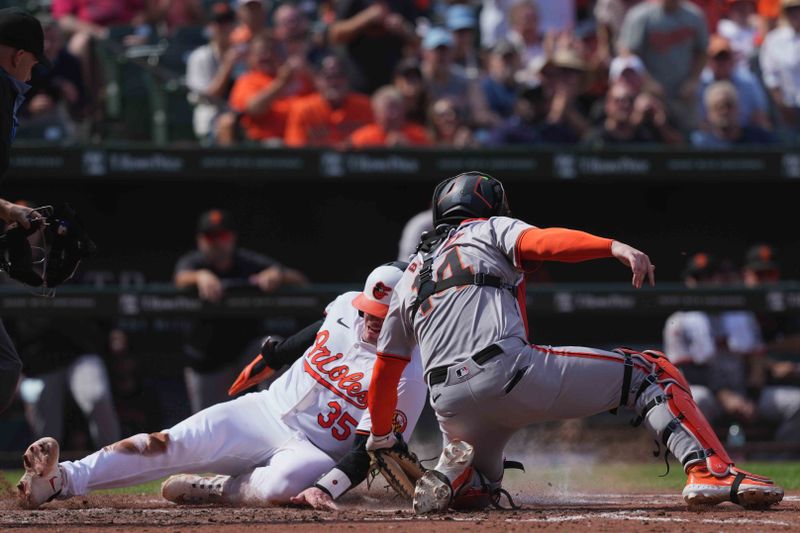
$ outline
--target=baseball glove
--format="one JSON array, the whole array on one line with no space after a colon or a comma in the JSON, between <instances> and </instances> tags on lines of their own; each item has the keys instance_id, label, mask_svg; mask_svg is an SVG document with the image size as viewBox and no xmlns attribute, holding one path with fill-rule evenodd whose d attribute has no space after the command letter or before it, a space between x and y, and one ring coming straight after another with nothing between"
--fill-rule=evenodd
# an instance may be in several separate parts
<instances>
[{"instance_id":1,"label":"baseball glove","mask_svg":"<svg viewBox=\"0 0 800 533\"><path fill-rule=\"evenodd\" d=\"M410 501L413 497L417 480L423 476L426 470L414 453L410 452L400 433L396 434L397 442L393 447L389 448L376 450L370 453L372 460L370 468L373 479L380 473L397 493Z\"/></svg>"}]
</instances>

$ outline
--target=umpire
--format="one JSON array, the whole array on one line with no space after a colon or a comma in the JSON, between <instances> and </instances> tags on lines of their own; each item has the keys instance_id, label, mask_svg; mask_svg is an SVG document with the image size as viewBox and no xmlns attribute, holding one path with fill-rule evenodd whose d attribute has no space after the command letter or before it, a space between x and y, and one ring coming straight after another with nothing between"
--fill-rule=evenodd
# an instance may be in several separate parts
<instances>
[{"instance_id":1,"label":"umpire","mask_svg":"<svg viewBox=\"0 0 800 533\"><path fill-rule=\"evenodd\" d=\"M8 169L10 157L10 146L14 140L18 123L17 114L30 87L26 82L30 80L33 67L39 63L50 69L51 64L44 54L44 37L41 24L36 18L22 10L14 8L0 9L0 181ZM22 363L0 319L0 414L6 409L14 396L21 371ZM0 197L0 218L8 224L15 223L28 229L31 220L39 216L30 209L16 205Z\"/></svg>"}]
</instances>

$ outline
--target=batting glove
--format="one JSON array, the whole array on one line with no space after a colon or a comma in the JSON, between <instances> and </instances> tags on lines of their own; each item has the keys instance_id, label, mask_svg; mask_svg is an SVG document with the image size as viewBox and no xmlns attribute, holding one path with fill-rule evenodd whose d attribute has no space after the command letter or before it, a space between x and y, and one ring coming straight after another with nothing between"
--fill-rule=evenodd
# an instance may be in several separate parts
<instances>
[{"instance_id":1,"label":"batting glove","mask_svg":"<svg viewBox=\"0 0 800 533\"><path fill-rule=\"evenodd\" d=\"M377 436L371 433L367 440L366 447L366 451L373 451L381 449L392 448L397 442L397 438L393 432L381 436Z\"/></svg>"},{"instance_id":2,"label":"batting glove","mask_svg":"<svg viewBox=\"0 0 800 533\"><path fill-rule=\"evenodd\" d=\"M232 386L228 390L228 396L234 396L245 390L266 380L274 375L275 370L269 366L266 359L271 354L271 350L277 342L267 337L262 346L261 353L250 363L243 369Z\"/></svg>"}]
</instances>

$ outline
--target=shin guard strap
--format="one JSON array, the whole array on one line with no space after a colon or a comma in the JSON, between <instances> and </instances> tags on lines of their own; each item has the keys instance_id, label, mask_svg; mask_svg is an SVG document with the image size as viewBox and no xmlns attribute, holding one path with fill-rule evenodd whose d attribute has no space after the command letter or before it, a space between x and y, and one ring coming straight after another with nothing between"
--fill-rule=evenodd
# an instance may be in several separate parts
<instances>
[{"instance_id":1,"label":"shin guard strap","mask_svg":"<svg viewBox=\"0 0 800 533\"><path fill-rule=\"evenodd\" d=\"M738 494L738 490L741 483L745 478L747 476L742 472L738 472L731 486L730 498L733 503L739 504Z\"/></svg>"}]
</instances>

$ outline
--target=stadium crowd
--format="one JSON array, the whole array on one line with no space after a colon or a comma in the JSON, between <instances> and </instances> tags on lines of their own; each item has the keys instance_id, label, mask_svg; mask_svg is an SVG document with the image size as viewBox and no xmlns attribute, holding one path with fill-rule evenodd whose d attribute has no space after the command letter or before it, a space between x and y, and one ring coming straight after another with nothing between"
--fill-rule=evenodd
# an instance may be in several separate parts
<instances>
[{"instance_id":1,"label":"stadium crowd","mask_svg":"<svg viewBox=\"0 0 800 533\"><path fill-rule=\"evenodd\" d=\"M489 0L484 2L447 0L307 0L303 1L235 0L226 3L201 0L56 0L22 2L38 9L46 28L46 54L54 60L54 70L38 73L25 109L21 137L71 141L109 137L102 127L115 113L113 102L122 92L122 106L139 106L136 99L123 97L136 85L119 78L119 62L128 60L161 85L180 84L182 102L166 105L167 120L181 121L175 110L190 103L194 138L208 144L258 143L273 146L416 146L465 147L569 143L598 147L621 144L659 143L710 148L796 142L800 119L800 0Z\"/></svg>"}]
</instances>

